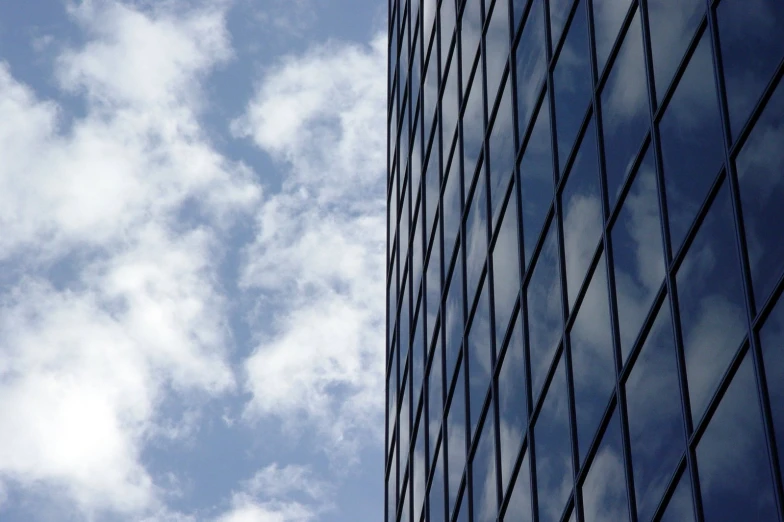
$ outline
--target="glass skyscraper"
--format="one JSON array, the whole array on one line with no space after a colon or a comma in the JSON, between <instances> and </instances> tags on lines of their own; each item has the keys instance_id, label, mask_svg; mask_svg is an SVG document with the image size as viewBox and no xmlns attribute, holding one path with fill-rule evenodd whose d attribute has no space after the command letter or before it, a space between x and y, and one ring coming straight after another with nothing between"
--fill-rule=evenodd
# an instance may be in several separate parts
<instances>
[{"instance_id":1,"label":"glass skyscraper","mask_svg":"<svg viewBox=\"0 0 784 522\"><path fill-rule=\"evenodd\" d=\"M711 521L782 520L784 449L784 65L784 0L389 0L387 338L386 521Z\"/></svg>"}]
</instances>

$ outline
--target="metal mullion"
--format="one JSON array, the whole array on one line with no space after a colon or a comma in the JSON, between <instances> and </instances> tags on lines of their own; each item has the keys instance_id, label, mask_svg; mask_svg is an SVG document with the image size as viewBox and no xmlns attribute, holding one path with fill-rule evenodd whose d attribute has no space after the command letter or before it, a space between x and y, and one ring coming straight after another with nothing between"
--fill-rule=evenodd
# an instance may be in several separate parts
<instances>
[{"instance_id":1,"label":"metal mullion","mask_svg":"<svg viewBox=\"0 0 784 522\"><path fill-rule=\"evenodd\" d=\"M662 518L677 487L680 479L688 473L687 462L688 447L682 453L675 468L666 484L663 494L659 501L653 514L652 521L657 522Z\"/></svg>"},{"instance_id":2,"label":"metal mullion","mask_svg":"<svg viewBox=\"0 0 784 522\"><path fill-rule=\"evenodd\" d=\"M596 47L593 11L593 0L586 0L591 69L593 78L592 101L595 108L597 158L599 162L599 179L604 221L602 229L602 242L605 251L606 289L610 311L610 325L613 342L613 351L615 376L614 393L621 426L621 439L627 494L627 509L630 522L637 522L636 503L631 457L630 440L624 387L620 383L621 370L623 365L623 357L621 351L619 326L617 320L617 302L615 288L614 266L611 237L608 231L608 224L611 213L606 178L606 166L604 152L604 140L599 91L599 73L596 58ZM608 60L613 60L605 70L609 70L623 41L634 12L635 4L632 2ZM603 429L600 424L595 443L598 451ZM606 422L609 423L612 416L612 408L609 406ZM592 457L587 453L585 470L590 469L587 459ZM601 267L597 266L591 279ZM628 176L629 180L634 176Z\"/></svg>"},{"instance_id":3,"label":"metal mullion","mask_svg":"<svg viewBox=\"0 0 784 522\"><path fill-rule=\"evenodd\" d=\"M631 189L631 187L639 174L640 167L645 159L651 144L650 133L650 129L647 129L640 146L634 156L631 165L625 178L621 185L615 205L609 212L605 228L609 236L624 206L625 200ZM602 132L602 142L604 141Z\"/></svg>"},{"instance_id":4,"label":"metal mullion","mask_svg":"<svg viewBox=\"0 0 784 522\"><path fill-rule=\"evenodd\" d=\"M651 140L653 146L658 198L660 209L660 223L666 270L665 277L675 347L684 431L683 435L686 448L687 471L689 474L695 519L698 522L703 521L703 514L700 489L697 474L696 459L688 444L690 436L693 430L690 407L681 329L677 300L677 290L674 279L673 272L669 269L672 258L668 220L668 211L666 198L661 147L657 118L662 113L661 108L657 109L656 95L647 0L639 0L642 26L643 47L647 82L651 128ZM696 47L701 32L698 28L691 42L667 94L663 99L662 107L666 106L665 102L673 92L691 54Z\"/></svg>"},{"instance_id":5,"label":"metal mullion","mask_svg":"<svg viewBox=\"0 0 784 522\"><path fill-rule=\"evenodd\" d=\"M603 71L597 71L597 78L594 91L597 95L602 89L614 65L622 45L623 44L638 6L638 0L632 0L623 19L619 32L606 58ZM593 24L593 10L591 7L590 14L591 24ZM592 47L595 49L595 42ZM601 2L605 0L598 0Z\"/></svg>"},{"instance_id":6,"label":"metal mullion","mask_svg":"<svg viewBox=\"0 0 784 522\"><path fill-rule=\"evenodd\" d=\"M546 79L539 88L539 92L533 105L532 115L526 125L526 129L518 129L519 144L515 153L515 165L519 164L522 160L527 148L528 143L540 111L544 110L543 106L543 100L548 92ZM515 128L517 128L517 107L515 104L514 108L515 114L514 113ZM516 98L516 85L515 87L515 100Z\"/></svg>"},{"instance_id":7,"label":"metal mullion","mask_svg":"<svg viewBox=\"0 0 784 522\"><path fill-rule=\"evenodd\" d=\"M571 4L560 33L558 42L551 42L552 38L550 20L549 0L544 0L543 3L547 4L546 10L547 14L545 25L546 40L550 43L551 55L547 58L548 68L548 73L553 73L565 42L567 35L577 11L577 6L581 0L569 0Z\"/></svg>"},{"instance_id":8,"label":"metal mullion","mask_svg":"<svg viewBox=\"0 0 784 522\"><path fill-rule=\"evenodd\" d=\"M764 303L758 308L761 308L753 322L753 328L756 333L762 327L777 304L784 291L784 273L782 273L774 287L774 289L766 299Z\"/></svg>"},{"instance_id":9,"label":"metal mullion","mask_svg":"<svg viewBox=\"0 0 784 522\"><path fill-rule=\"evenodd\" d=\"M574 142L571 144L569 153L564 162L564 168L556 172L558 178L555 184L554 197L558 198L563 191L576 159L590 123L595 111L592 103L589 103L577 132ZM555 134L555 126L551 124L551 129L554 133L557 141L557 134ZM557 156L557 149L553 149L553 154ZM550 96L554 105L554 96Z\"/></svg>"},{"instance_id":10,"label":"metal mullion","mask_svg":"<svg viewBox=\"0 0 784 522\"><path fill-rule=\"evenodd\" d=\"M746 318L749 340L749 346L754 366L758 400L761 411L770 470L773 479L776 506L780 519L784 518L784 490L779 463L778 452L764 367L764 363L760 345L753 329L753 321L756 311L748 248L746 241L738 177L730 154L732 141L729 120L729 113L722 57L716 16L716 12L708 0L706 0L709 27L713 52L714 78L720 103L720 113L726 166L734 219L736 247L740 262L742 284L746 306Z\"/></svg>"},{"instance_id":11,"label":"metal mullion","mask_svg":"<svg viewBox=\"0 0 784 522\"><path fill-rule=\"evenodd\" d=\"M619 375L619 383L624 386L631 371L633 371L635 363L659 313L664 305L664 301L667 297L667 288L666 283L664 280L655 294L652 304L647 313L645 318L628 354L627 359Z\"/></svg>"},{"instance_id":12,"label":"metal mullion","mask_svg":"<svg viewBox=\"0 0 784 522\"><path fill-rule=\"evenodd\" d=\"M510 470L510 476L509 485L516 484L520 473L523 472L522 463L525 457L526 453L530 454L528 440L524 436L517 450L515 459ZM510 501L514 486L510 487L507 491L503 492L503 485L501 486L501 502L499 503L498 520L502 520L506 513L506 510ZM529 478L530 476L530 468L529 470Z\"/></svg>"},{"instance_id":13,"label":"metal mullion","mask_svg":"<svg viewBox=\"0 0 784 522\"><path fill-rule=\"evenodd\" d=\"M613 391L604 409L598 426L592 437L588 446L584 452L584 461L578 473L575 481L576 486L581 488L591 469L591 466L597 454L603 440L604 435L609 427L611 421L618 405L617 396Z\"/></svg>"}]
</instances>

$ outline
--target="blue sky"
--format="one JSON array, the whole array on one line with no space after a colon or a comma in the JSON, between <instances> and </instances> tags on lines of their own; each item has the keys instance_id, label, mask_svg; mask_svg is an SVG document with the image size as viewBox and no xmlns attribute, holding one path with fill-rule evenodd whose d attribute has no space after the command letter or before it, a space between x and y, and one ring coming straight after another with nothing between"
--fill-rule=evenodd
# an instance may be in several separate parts
<instances>
[{"instance_id":1,"label":"blue sky","mask_svg":"<svg viewBox=\"0 0 784 522\"><path fill-rule=\"evenodd\" d=\"M90 520L258 522L371 521L382 517L385 200L386 3L351 0L126 0L0 2L0 333L0 518L9 521Z\"/></svg>"}]
</instances>

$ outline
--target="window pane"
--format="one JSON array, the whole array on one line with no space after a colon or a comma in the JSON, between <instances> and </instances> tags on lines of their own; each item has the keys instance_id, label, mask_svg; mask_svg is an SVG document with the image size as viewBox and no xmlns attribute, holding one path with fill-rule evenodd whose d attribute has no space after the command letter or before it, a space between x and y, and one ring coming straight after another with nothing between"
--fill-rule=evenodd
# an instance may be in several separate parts
<instances>
[{"instance_id":1,"label":"window pane","mask_svg":"<svg viewBox=\"0 0 784 522\"><path fill-rule=\"evenodd\" d=\"M436 227L435 239L431 249L426 276L426 301L427 313L426 317L427 323L427 334L426 338L429 346L429 342L432 338L436 323L436 318L439 310L441 297L441 247L439 233L440 225Z\"/></svg>"},{"instance_id":2,"label":"window pane","mask_svg":"<svg viewBox=\"0 0 784 522\"><path fill-rule=\"evenodd\" d=\"M705 0L648 0L648 6L654 74L656 87L657 99L661 99L670 83L705 10Z\"/></svg>"},{"instance_id":3,"label":"window pane","mask_svg":"<svg viewBox=\"0 0 784 522\"><path fill-rule=\"evenodd\" d=\"M573 3L573 0L549 0L552 44L553 48L555 48L561 36L565 22ZM578 15L584 13L584 5L581 4L576 7Z\"/></svg>"},{"instance_id":4,"label":"window pane","mask_svg":"<svg viewBox=\"0 0 784 522\"><path fill-rule=\"evenodd\" d=\"M533 400L536 401L555 352L557 345L562 333L562 316L555 227L551 225L527 288L527 304L530 358Z\"/></svg>"},{"instance_id":5,"label":"window pane","mask_svg":"<svg viewBox=\"0 0 784 522\"><path fill-rule=\"evenodd\" d=\"M470 86L470 91L466 94L467 98L465 110L462 120L463 124L463 164L466 188L470 187L470 181L474 176L482 149L485 132L484 117L483 82L481 74L482 68L480 60L478 72Z\"/></svg>"},{"instance_id":6,"label":"window pane","mask_svg":"<svg viewBox=\"0 0 784 522\"><path fill-rule=\"evenodd\" d=\"M444 508L445 497L444 484L444 477L442 452L436 453L434 458L433 458L435 469L431 485L429 490L428 503L429 513L431 521L442 521L446 519Z\"/></svg>"},{"instance_id":7,"label":"window pane","mask_svg":"<svg viewBox=\"0 0 784 522\"><path fill-rule=\"evenodd\" d=\"M773 421L779 451L778 453L780 465L784 467L784 386L781 385L784 381L784 301L780 298L760 332L760 339L762 350Z\"/></svg>"},{"instance_id":8,"label":"window pane","mask_svg":"<svg viewBox=\"0 0 784 522\"><path fill-rule=\"evenodd\" d=\"M588 126L562 195L562 205L567 292L570 310L573 305L584 279L591 260L601 237L603 223L599 184L598 165L594 126L592 121Z\"/></svg>"},{"instance_id":9,"label":"window pane","mask_svg":"<svg viewBox=\"0 0 784 522\"><path fill-rule=\"evenodd\" d=\"M731 128L734 136L740 131L766 85L784 54L784 40L779 33L784 22L784 3L778 0L725 0L718 5L717 14Z\"/></svg>"},{"instance_id":10,"label":"window pane","mask_svg":"<svg viewBox=\"0 0 784 522\"><path fill-rule=\"evenodd\" d=\"M620 521L629 519L622 446L619 420L616 410L609 422L597 452L591 464L582 489L584 517L585 522Z\"/></svg>"},{"instance_id":11,"label":"window pane","mask_svg":"<svg viewBox=\"0 0 784 522\"><path fill-rule=\"evenodd\" d=\"M503 520L505 522L530 522L532 518L531 489L530 478L530 465L527 453L524 457L513 487L514 488L509 501Z\"/></svg>"},{"instance_id":12,"label":"window pane","mask_svg":"<svg viewBox=\"0 0 784 522\"><path fill-rule=\"evenodd\" d=\"M455 266L447 292L443 314L445 325L445 357L447 382L451 381L457 357L462 341L464 326L464 299L462 279L462 259L460 253L458 252Z\"/></svg>"},{"instance_id":13,"label":"window pane","mask_svg":"<svg viewBox=\"0 0 784 522\"><path fill-rule=\"evenodd\" d=\"M453 394L447 415L446 427L447 437L448 472L448 494L450 511L453 509L466 462L465 387L464 375L462 371L463 365L459 363Z\"/></svg>"},{"instance_id":14,"label":"window pane","mask_svg":"<svg viewBox=\"0 0 784 522\"><path fill-rule=\"evenodd\" d=\"M616 39L627 11L630 4L630 0L602 0L593 3L594 17L593 15L598 70L600 74L603 69L610 51ZM643 82L644 80L644 69L643 71Z\"/></svg>"},{"instance_id":15,"label":"window pane","mask_svg":"<svg viewBox=\"0 0 784 522\"><path fill-rule=\"evenodd\" d=\"M487 71L488 100L494 100L498 91L503 71L507 61L510 41L509 32L509 10L507 1L503 0L495 2L485 37L485 56ZM489 7L490 1L485 1L485 8ZM467 4L472 4L471 0Z\"/></svg>"},{"instance_id":16,"label":"window pane","mask_svg":"<svg viewBox=\"0 0 784 522\"><path fill-rule=\"evenodd\" d=\"M450 259L460 230L460 222L462 210L461 193L461 180L457 163L453 160L451 164L447 167L446 176L446 184L442 198L443 222L444 259Z\"/></svg>"},{"instance_id":17,"label":"window pane","mask_svg":"<svg viewBox=\"0 0 784 522\"><path fill-rule=\"evenodd\" d=\"M417 433L413 454L412 487L411 503L412 505L414 516L413 520L418 521L423 508L426 476L424 445L424 423L420 423Z\"/></svg>"},{"instance_id":18,"label":"window pane","mask_svg":"<svg viewBox=\"0 0 784 522\"><path fill-rule=\"evenodd\" d=\"M601 104L605 152L605 168L610 208L614 206L622 186L649 127L649 119L645 63L643 55L641 25L638 13L634 16L601 94ZM594 6L611 4L614 2L595 2ZM622 2L628 4L627 0Z\"/></svg>"},{"instance_id":19,"label":"window pane","mask_svg":"<svg viewBox=\"0 0 784 522\"><path fill-rule=\"evenodd\" d=\"M676 359L669 305L666 299L658 313L626 382L626 399L634 482L639 520L651 520L666 486L683 452L685 446Z\"/></svg>"},{"instance_id":20,"label":"window pane","mask_svg":"<svg viewBox=\"0 0 784 522\"><path fill-rule=\"evenodd\" d=\"M660 124L661 143L671 239L673 252L677 252L687 231L719 170L723 159L722 139L715 85L713 77L709 34L706 30L680 81Z\"/></svg>"},{"instance_id":21,"label":"window pane","mask_svg":"<svg viewBox=\"0 0 784 522\"><path fill-rule=\"evenodd\" d=\"M441 428L441 418L443 411L443 392L442 348L440 340L437 336L433 353L432 360L429 370L427 399L428 399L429 446L432 453L434 451L437 437Z\"/></svg>"},{"instance_id":22,"label":"window pane","mask_svg":"<svg viewBox=\"0 0 784 522\"><path fill-rule=\"evenodd\" d=\"M542 85L546 68L545 41L543 8L541 0L533 0L527 16L521 37L515 51L517 92L518 128L521 136L528 127L528 122L534 110L534 106Z\"/></svg>"},{"instance_id":23,"label":"window pane","mask_svg":"<svg viewBox=\"0 0 784 522\"><path fill-rule=\"evenodd\" d=\"M514 305L517 299L520 287L519 264L519 241L518 237L516 199L512 191L492 252L495 323L496 342L497 346L503 341Z\"/></svg>"},{"instance_id":24,"label":"window pane","mask_svg":"<svg viewBox=\"0 0 784 522\"><path fill-rule=\"evenodd\" d=\"M602 254L570 332L570 346L571 350L580 461L582 461L600 423L616 381L605 262Z\"/></svg>"},{"instance_id":25,"label":"window pane","mask_svg":"<svg viewBox=\"0 0 784 522\"><path fill-rule=\"evenodd\" d=\"M474 62L479 51L479 43L482 30L482 20L481 1L467 1L463 10L461 22L462 66L463 87L464 91Z\"/></svg>"},{"instance_id":26,"label":"window pane","mask_svg":"<svg viewBox=\"0 0 784 522\"><path fill-rule=\"evenodd\" d=\"M422 387L425 359L426 356L423 343L424 339L422 330L420 326L421 321L417 320L414 330L412 341L412 367L413 398L414 412L418 404ZM421 309L417 316L421 316Z\"/></svg>"},{"instance_id":27,"label":"window pane","mask_svg":"<svg viewBox=\"0 0 784 522\"><path fill-rule=\"evenodd\" d=\"M709 400L746 333L745 309L734 237L734 229L728 191L725 183L712 205L676 276L692 417L695 423L702 417Z\"/></svg>"},{"instance_id":28,"label":"window pane","mask_svg":"<svg viewBox=\"0 0 784 522\"><path fill-rule=\"evenodd\" d=\"M688 473L682 472L675 490L666 507L660 522L685 522L694 521L694 516L691 487Z\"/></svg>"},{"instance_id":29,"label":"window pane","mask_svg":"<svg viewBox=\"0 0 784 522\"><path fill-rule=\"evenodd\" d=\"M474 522L495 522L498 508L497 497L496 464L494 449L494 426L492 408L490 408L484 422L476 451L472 461L472 475Z\"/></svg>"},{"instance_id":30,"label":"window pane","mask_svg":"<svg viewBox=\"0 0 784 522\"><path fill-rule=\"evenodd\" d=\"M498 378L498 396L502 486L506 487L509 481L516 457L524 436L527 422L527 410L525 378L525 361L523 343L522 321L518 313L511 337L504 356Z\"/></svg>"},{"instance_id":31,"label":"window pane","mask_svg":"<svg viewBox=\"0 0 784 522\"><path fill-rule=\"evenodd\" d=\"M663 282L665 269L661 235L661 225L653 156L649 150L638 171L611 232L615 278L615 286L622 353L625 362L656 294Z\"/></svg>"},{"instance_id":32,"label":"window pane","mask_svg":"<svg viewBox=\"0 0 784 522\"><path fill-rule=\"evenodd\" d=\"M550 123L547 96L545 96L544 101L540 107L532 133L527 144L520 164L521 194L524 234L524 252L526 267L529 263L535 245L542 231L546 216L552 202L553 192L553 172L551 148Z\"/></svg>"},{"instance_id":33,"label":"window pane","mask_svg":"<svg viewBox=\"0 0 784 522\"><path fill-rule=\"evenodd\" d=\"M572 489L572 455L570 445L566 380L563 358L560 359L535 426L535 444L534 448L536 465L539 520L543 522L558 521L565 508L567 499Z\"/></svg>"},{"instance_id":34,"label":"window pane","mask_svg":"<svg viewBox=\"0 0 784 522\"><path fill-rule=\"evenodd\" d=\"M777 520L777 512L757 393L751 356L747 353L708 426L697 447L697 459L705 520Z\"/></svg>"},{"instance_id":35,"label":"window pane","mask_svg":"<svg viewBox=\"0 0 784 522\"><path fill-rule=\"evenodd\" d=\"M484 168L480 168L473 191L467 216L465 225L467 290L468 303L472 302L475 295L478 282L486 259L488 246L487 233L488 222L487 217L487 196L485 172Z\"/></svg>"},{"instance_id":36,"label":"window pane","mask_svg":"<svg viewBox=\"0 0 784 522\"><path fill-rule=\"evenodd\" d=\"M559 167L560 171L564 171L566 161L573 146L590 101L592 88L587 27L584 4L580 1L553 73L553 81L555 96L557 138Z\"/></svg>"},{"instance_id":37,"label":"window pane","mask_svg":"<svg viewBox=\"0 0 784 522\"><path fill-rule=\"evenodd\" d=\"M503 93L503 97L500 101L488 142L489 157L491 208L494 226L510 180L512 176L515 157L515 149L510 82L506 81Z\"/></svg>"},{"instance_id":38,"label":"window pane","mask_svg":"<svg viewBox=\"0 0 784 522\"><path fill-rule=\"evenodd\" d=\"M489 388L491 376L493 371L493 349L490 328L489 301L487 285L481 284L480 294L475 312L467 338L469 394L470 436L473 438Z\"/></svg>"},{"instance_id":39,"label":"window pane","mask_svg":"<svg viewBox=\"0 0 784 522\"><path fill-rule=\"evenodd\" d=\"M784 141L784 83L780 83L748 138L736 160L745 229L755 300L759 307L764 303L774 288L784 269L784 244L781 240L781 224L784 220L784 207L780 204L784 197L784 149L781 145Z\"/></svg>"}]
</instances>

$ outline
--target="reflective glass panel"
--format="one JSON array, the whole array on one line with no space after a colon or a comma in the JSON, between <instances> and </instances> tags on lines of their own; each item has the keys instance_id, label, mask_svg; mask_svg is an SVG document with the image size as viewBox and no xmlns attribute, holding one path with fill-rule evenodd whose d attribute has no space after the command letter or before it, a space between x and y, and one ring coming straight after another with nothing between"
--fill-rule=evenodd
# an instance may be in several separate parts
<instances>
[{"instance_id":1,"label":"reflective glass panel","mask_svg":"<svg viewBox=\"0 0 784 522\"><path fill-rule=\"evenodd\" d=\"M555 228L551 225L526 291L528 320L530 359L533 399L536 401L550 365L562 332L562 317L560 289L558 270L558 258Z\"/></svg>"},{"instance_id":2,"label":"reflective glass panel","mask_svg":"<svg viewBox=\"0 0 784 522\"><path fill-rule=\"evenodd\" d=\"M458 167L454 159L451 164L447 167L444 192L442 197L443 221L444 258L450 259L460 231L460 222L462 210L461 199L461 181Z\"/></svg>"},{"instance_id":3,"label":"reflective glass panel","mask_svg":"<svg viewBox=\"0 0 784 522\"><path fill-rule=\"evenodd\" d=\"M485 36L485 55L487 75L488 100L494 100L499 89L503 71L506 64L509 53L510 40L509 35L509 14L508 3L504 0L495 2ZM490 1L485 1L485 8L489 7Z\"/></svg>"},{"instance_id":4,"label":"reflective glass panel","mask_svg":"<svg viewBox=\"0 0 784 522\"><path fill-rule=\"evenodd\" d=\"M482 283L479 297L467 338L468 364L469 396L470 434L474 435L488 391L493 370L493 364L494 360L490 324L488 286Z\"/></svg>"},{"instance_id":5,"label":"reflective glass panel","mask_svg":"<svg viewBox=\"0 0 784 522\"><path fill-rule=\"evenodd\" d=\"M717 15L731 130L735 136L741 129L784 54L784 38L781 38L781 28L784 23L784 3L778 0L724 0L718 6Z\"/></svg>"},{"instance_id":6,"label":"reflective glass panel","mask_svg":"<svg viewBox=\"0 0 784 522\"><path fill-rule=\"evenodd\" d=\"M777 514L770 469L755 382L754 371L751 355L747 353L700 441L696 451L705 521L736 520L777 520Z\"/></svg>"},{"instance_id":7,"label":"reflective glass panel","mask_svg":"<svg viewBox=\"0 0 784 522\"><path fill-rule=\"evenodd\" d=\"M665 270L663 246L661 235L661 225L653 155L649 150L635 177L611 232L614 268L615 272L615 286L622 353L625 362L656 294L663 282Z\"/></svg>"},{"instance_id":8,"label":"reflective glass panel","mask_svg":"<svg viewBox=\"0 0 784 522\"><path fill-rule=\"evenodd\" d=\"M412 474L412 484L411 503L414 515L413 520L419 521L424 504L424 499L426 474L424 443L424 424L420 423L416 436L414 449L412 455L413 459Z\"/></svg>"},{"instance_id":9,"label":"reflective glass panel","mask_svg":"<svg viewBox=\"0 0 784 522\"><path fill-rule=\"evenodd\" d=\"M523 27L523 31L515 51L518 128L521 136L528 127L528 122L534 110L536 101L543 83L546 69L545 41L544 22L542 0L533 0Z\"/></svg>"},{"instance_id":10,"label":"reflective glass panel","mask_svg":"<svg viewBox=\"0 0 784 522\"><path fill-rule=\"evenodd\" d=\"M617 37L630 4L630 0L601 0L593 3L593 18L596 48L596 55L598 71L601 74L611 49ZM644 80L644 68L643 70L643 82Z\"/></svg>"},{"instance_id":11,"label":"reflective glass panel","mask_svg":"<svg viewBox=\"0 0 784 522\"><path fill-rule=\"evenodd\" d=\"M535 425L535 452L539 521L547 522L560 520L573 485L572 474L572 456L569 433L569 419L565 371L562 357L550 385L540 413Z\"/></svg>"},{"instance_id":12,"label":"reflective glass panel","mask_svg":"<svg viewBox=\"0 0 784 522\"><path fill-rule=\"evenodd\" d=\"M606 179L610 208L614 206L624 180L629 172L649 126L648 97L642 43L641 23L638 12L632 20L601 94L602 125L603 129ZM614 2L594 2L594 8L598 5L608 6ZM628 5L627 0L621 2Z\"/></svg>"},{"instance_id":13,"label":"reflective glass panel","mask_svg":"<svg viewBox=\"0 0 784 522\"><path fill-rule=\"evenodd\" d=\"M548 0L551 29L552 46L555 48L562 35L563 28L573 3L573 0ZM581 4L576 7L578 16L580 14L584 14L584 5Z\"/></svg>"},{"instance_id":14,"label":"reflective glass panel","mask_svg":"<svg viewBox=\"0 0 784 522\"><path fill-rule=\"evenodd\" d=\"M585 522L621 521L629 519L622 446L619 418L616 410L611 418L589 469L582 487L583 509Z\"/></svg>"},{"instance_id":15,"label":"reflective glass panel","mask_svg":"<svg viewBox=\"0 0 784 522\"><path fill-rule=\"evenodd\" d=\"M603 221L600 194L595 134L593 121L587 128L561 197L562 205L565 262L568 300L570 310L573 305L584 279L594 253L601 238Z\"/></svg>"},{"instance_id":16,"label":"reflective glass panel","mask_svg":"<svg viewBox=\"0 0 784 522\"><path fill-rule=\"evenodd\" d=\"M495 321L496 344L500 345L508 326L512 310L519 294L520 285L519 238L518 240L516 199L513 191L505 210L495 243L492 248L493 281Z\"/></svg>"},{"instance_id":17,"label":"reflective glass panel","mask_svg":"<svg viewBox=\"0 0 784 522\"><path fill-rule=\"evenodd\" d=\"M422 387L425 359L424 340L422 329L420 326L421 321L417 320L414 329L414 333L412 339L412 364L413 402L415 410L418 404ZM418 318L421 314L421 309L417 316Z\"/></svg>"},{"instance_id":18,"label":"reflective glass panel","mask_svg":"<svg viewBox=\"0 0 784 522\"><path fill-rule=\"evenodd\" d=\"M736 250L729 194L725 183L717 195L688 252L676 275L684 349L692 415L695 423L702 417L709 399L746 333L745 309L740 276L740 268Z\"/></svg>"},{"instance_id":19,"label":"reflective glass panel","mask_svg":"<svg viewBox=\"0 0 784 522\"><path fill-rule=\"evenodd\" d=\"M462 341L464 325L464 297L462 279L462 257L458 251L454 270L452 274L446 296L445 305L442 315L445 325L445 357L447 382L451 380L457 357Z\"/></svg>"},{"instance_id":20,"label":"reflective glass panel","mask_svg":"<svg viewBox=\"0 0 784 522\"><path fill-rule=\"evenodd\" d=\"M553 75L553 82L555 93L556 123L559 166L560 170L564 170L567 159L577 137L578 131L590 102L592 85L588 41L588 34L584 4L580 1L559 56Z\"/></svg>"},{"instance_id":21,"label":"reflective glass panel","mask_svg":"<svg viewBox=\"0 0 784 522\"><path fill-rule=\"evenodd\" d=\"M570 333L570 345L572 360L579 453L582 460L595 434L607 405L616 380L605 262L603 254L595 269L590 283L579 309Z\"/></svg>"},{"instance_id":22,"label":"reflective glass panel","mask_svg":"<svg viewBox=\"0 0 784 522\"><path fill-rule=\"evenodd\" d=\"M437 336L433 352L431 364L429 368L427 397L428 403L429 442L431 453L433 452L441 425L441 418L443 411L443 381L442 358L442 348L440 340Z\"/></svg>"},{"instance_id":23,"label":"reflective glass panel","mask_svg":"<svg viewBox=\"0 0 784 522\"><path fill-rule=\"evenodd\" d=\"M770 403L777 444L779 449L778 454L780 466L784 467L784 386L781 385L784 381L784 301L780 298L770 315L766 320L760 332L760 340L764 362L767 387L770 398Z\"/></svg>"},{"instance_id":24,"label":"reflective glass panel","mask_svg":"<svg viewBox=\"0 0 784 522\"><path fill-rule=\"evenodd\" d=\"M503 518L503 522L530 522L532 518L531 488L530 477L530 465L527 453L524 457L514 484L510 499L505 513Z\"/></svg>"},{"instance_id":25,"label":"reflective glass panel","mask_svg":"<svg viewBox=\"0 0 784 522\"><path fill-rule=\"evenodd\" d=\"M428 504L429 513L431 521L440 521L445 520L446 516L445 511L445 498L444 481L443 460L442 456L443 452L434 454L433 460L435 469L429 491Z\"/></svg>"},{"instance_id":26,"label":"reflective glass panel","mask_svg":"<svg viewBox=\"0 0 784 522\"><path fill-rule=\"evenodd\" d=\"M676 358L669 303L665 300L657 315L626 382L627 413L638 518L646 521L651 519L685 447Z\"/></svg>"},{"instance_id":27,"label":"reflective glass panel","mask_svg":"<svg viewBox=\"0 0 784 522\"><path fill-rule=\"evenodd\" d=\"M447 415L446 427L447 439L448 471L448 494L450 511L453 509L466 462L466 443L465 384L462 361L456 372L456 383Z\"/></svg>"},{"instance_id":28,"label":"reflective glass panel","mask_svg":"<svg viewBox=\"0 0 784 522\"><path fill-rule=\"evenodd\" d=\"M494 226L510 180L512 176L515 157L514 130L510 82L506 81L503 91L503 95L499 104L488 143L489 159L491 208Z\"/></svg>"},{"instance_id":29,"label":"reflective glass panel","mask_svg":"<svg viewBox=\"0 0 784 522\"><path fill-rule=\"evenodd\" d=\"M482 149L485 132L484 119L483 83L481 73L482 69L480 60L478 68L478 73L475 77L466 96L467 97L465 111L463 115L463 164L466 188L470 187L470 181L474 176Z\"/></svg>"},{"instance_id":30,"label":"reflective glass panel","mask_svg":"<svg viewBox=\"0 0 784 522\"><path fill-rule=\"evenodd\" d=\"M482 5L480 1L469 1L464 4L461 21L462 67L463 88L465 89L472 68L479 50L479 43L482 32Z\"/></svg>"},{"instance_id":31,"label":"reflective glass panel","mask_svg":"<svg viewBox=\"0 0 784 522\"><path fill-rule=\"evenodd\" d=\"M723 160L722 138L715 84L713 80L709 34L706 30L682 77L660 123L661 144L672 248L677 253L687 231L719 170Z\"/></svg>"},{"instance_id":32,"label":"reflective glass panel","mask_svg":"<svg viewBox=\"0 0 784 522\"><path fill-rule=\"evenodd\" d=\"M439 7L439 24L441 51L441 66L440 68L443 72L446 61L447 52L453 40L453 36L456 22L456 13L454 0L443 0Z\"/></svg>"},{"instance_id":33,"label":"reflective glass panel","mask_svg":"<svg viewBox=\"0 0 784 522\"><path fill-rule=\"evenodd\" d=\"M535 246L541 234L548 210L551 206L553 194L553 170L548 105L547 95L539 109L535 124L526 147L519 167L521 183L520 194L522 205L524 236L524 253L526 266L530 260Z\"/></svg>"},{"instance_id":34,"label":"reflective glass panel","mask_svg":"<svg viewBox=\"0 0 784 522\"><path fill-rule=\"evenodd\" d=\"M469 303L473 301L480 276L486 259L488 246L487 231L488 226L487 213L487 197L485 171L482 167L477 176L472 197L469 205L465 228L467 293Z\"/></svg>"},{"instance_id":35,"label":"reflective glass panel","mask_svg":"<svg viewBox=\"0 0 784 522\"><path fill-rule=\"evenodd\" d=\"M507 487L516 458L524 436L527 422L527 395L525 377L525 360L522 321L518 313L509 343L506 349L498 376L498 397L501 464L501 473L502 487Z\"/></svg>"},{"instance_id":36,"label":"reflective glass panel","mask_svg":"<svg viewBox=\"0 0 784 522\"><path fill-rule=\"evenodd\" d=\"M784 123L784 84L780 82L736 159L736 165L739 182L745 231L755 300L758 307L764 303L774 288L784 268L784 246L780 224L784 222L784 207L781 203L784 199Z\"/></svg>"},{"instance_id":37,"label":"reflective glass panel","mask_svg":"<svg viewBox=\"0 0 784 522\"><path fill-rule=\"evenodd\" d=\"M472 462L472 475L474 522L495 522L498 508L495 458L494 447L494 424L491 406L484 421L476 450Z\"/></svg>"},{"instance_id":38,"label":"reflective glass panel","mask_svg":"<svg viewBox=\"0 0 784 522\"><path fill-rule=\"evenodd\" d=\"M455 66L456 60L453 59L453 62L446 73L446 78L441 80L445 84L442 99L440 121L442 128L442 157L448 158L456 138L458 117L460 108L460 100L458 96L457 85L457 67Z\"/></svg>"},{"instance_id":39,"label":"reflective glass panel","mask_svg":"<svg viewBox=\"0 0 784 522\"><path fill-rule=\"evenodd\" d=\"M427 313L426 317L427 325L427 334L426 338L428 342L432 339L434 330L436 325L436 318L439 310L441 298L441 248L440 239L436 231L434 243L431 248L426 275L426 305Z\"/></svg>"},{"instance_id":40,"label":"reflective glass panel","mask_svg":"<svg viewBox=\"0 0 784 522\"><path fill-rule=\"evenodd\" d=\"M689 522L694 521L694 516L691 487L688 473L682 472L675 490L666 507L660 522Z\"/></svg>"}]
</instances>

